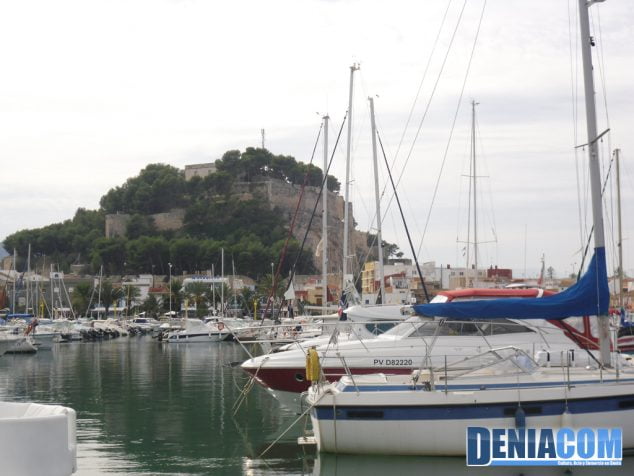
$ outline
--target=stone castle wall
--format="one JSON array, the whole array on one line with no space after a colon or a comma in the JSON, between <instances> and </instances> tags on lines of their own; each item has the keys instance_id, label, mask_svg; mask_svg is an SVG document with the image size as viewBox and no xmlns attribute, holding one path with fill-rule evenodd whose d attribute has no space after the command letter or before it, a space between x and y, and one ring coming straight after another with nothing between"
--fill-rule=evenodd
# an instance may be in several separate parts
<instances>
[{"instance_id":1,"label":"stone castle wall","mask_svg":"<svg viewBox=\"0 0 634 476\"><path fill-rule=\"evenodd\" d=\"M150 215L154 222L156 229L160 231L177 230L181 229L184 223L185 209L175 208L167 212L154 214ZM118 213L116 214L107 214L105 220L105 237L110 238L126 235L126 231L131 215Z\"/></svg>"},{"instance_id":2,"label":"stone castle wall","mask_svg":"<svg viewBox=\"0 0 634 476\"><path fill-rule=\"evenodd\" d=\"M233 194L240 200L263 199L267 201L271 209L279 208L285 215L284 219L290 226L301 191L301 185L290 184L278 179L266 179L258 182L241 182L234 184ZM307 237L307 246L315 253L319 253L318 246L322 237L322 204L318 187L305 187L304 193L293 233L294 237L301 243L306 233L307 226L311 223L310 230ZM341 273L343 258L344 198L338 194L328 191L328 272ZM351 229L350 238L350 255L356 255L362 259L368 252L366 233ZM321 271L322 264L321 253L313 259L316 268ZM354 221L352 210L352 204L349 204L349 220L352 228ZM358 260L348 261L357 272L360 266ZM310 221L317 200L319 200L312 223Z\"/></svg>"},{"instance_id":3,"label":"stone castle wall","mask_svg":"<svg viewBox=\"0 0 634 476\"><path fill-rule=\"evenodd\" d=\"M266 200L271 210L279 209L289 226L295 211L301 190L301 186L287 183L281 180L267 178L259 181L234 183L232 191L232 199L241 200ZM343 258L344 199L341 195L328 191L328 273L341 273ZM318 187L305 187L304 194L298 213L293 235L301 243L308 227L315 203L319 199L307 238L307 246L315 253L321 240L322 214L322 205ZM151 215L158 230L177 230L183 227L185 211L181 209L174 209L169 212ZM131 215L125 214L108 214L106 218L106 237L125 236L127 225ZM351 230L350 241L351 255L356 255L363 259L367 253L367 233L355 230ZM321 254L313 257L315 267L321 271ZM359 271L360 263L356 259L349 262L355 271ZM352 214L352 204L349 204L351 229L354 221Z\"/></svg>"}]
</instances>

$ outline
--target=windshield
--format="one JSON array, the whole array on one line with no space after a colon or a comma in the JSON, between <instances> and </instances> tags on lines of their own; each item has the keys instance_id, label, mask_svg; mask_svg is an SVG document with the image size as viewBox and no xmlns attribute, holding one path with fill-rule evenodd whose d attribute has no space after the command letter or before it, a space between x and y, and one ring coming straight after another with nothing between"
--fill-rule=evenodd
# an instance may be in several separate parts
<instances>
[{"instance_id":1,"label":"windshield","mask_svg":"<svg viewBox=\"0 0 634 476\"><path fill-rule=\"evenodd\" d=\"M440 319L428 318L420 316L413 316L406 321L385 332L383 336L400 337L415 337L439 335L442 336L474 336L485 335L483 336L517 333L528 332L535 332L531 329L523 325L507 319L478 319L478 321L450 319Z\"/></svg>"}]
</instances>

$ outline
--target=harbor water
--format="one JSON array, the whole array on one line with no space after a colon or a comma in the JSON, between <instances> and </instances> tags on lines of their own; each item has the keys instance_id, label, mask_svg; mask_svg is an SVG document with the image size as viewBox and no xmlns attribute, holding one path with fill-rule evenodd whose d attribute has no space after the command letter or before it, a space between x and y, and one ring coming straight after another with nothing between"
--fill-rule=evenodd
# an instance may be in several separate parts
<instances>
[{"instance_id":1,"label":"harbor water","mask_svg":"<svg viewBox=\"0 0 634 476\"><path fill-rule=\"evenodd\" d=\"M625 457L622 468L495 468L466 468L464 458L411 458L328 455L316 456L314 447L299 447L296 442L304 427L303 419L281 438L264 456L259 456L298 418L295 410L283 407L258 385L254 385L240 408L234 408L248 379L234 363L248 358L246 352L236 343L196 344L161 344L148 337L132 337L99 342L56 344L52 350L30 355L5 355L0 358L0 400L63 404L75 408L78 418L78 475L178 475L183 474L212 475L292 475L296 474L367 475L397 473L401 476L434 472L435 476L447 474L548 474L559 475L582 474L634 474L634 459Z\"/></svg>"}]
</instances>

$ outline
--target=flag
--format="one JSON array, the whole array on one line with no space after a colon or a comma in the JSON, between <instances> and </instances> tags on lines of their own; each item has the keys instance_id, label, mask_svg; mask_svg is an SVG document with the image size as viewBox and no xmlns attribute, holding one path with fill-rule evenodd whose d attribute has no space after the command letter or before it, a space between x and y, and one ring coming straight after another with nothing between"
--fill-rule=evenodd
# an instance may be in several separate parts
<instances>
[{"instance_id":1,"label":"flag","mask_svg":"<svg viewBox=\"0 0 634 476\"><path fill-rule=\"evenodd\" d=\"M293 282L291 281L287 290L284 295L284 298L287 300L295 299L295 293L293 285Z\"/></svg>"}]
</instances>

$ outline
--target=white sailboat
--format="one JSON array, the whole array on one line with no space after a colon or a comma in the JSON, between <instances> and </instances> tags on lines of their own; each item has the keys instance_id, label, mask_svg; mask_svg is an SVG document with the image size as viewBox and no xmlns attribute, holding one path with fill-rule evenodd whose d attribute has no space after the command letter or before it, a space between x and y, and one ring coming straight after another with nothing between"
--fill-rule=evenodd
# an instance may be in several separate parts
<instances>
[{"instance_id":1,"label":"white sailboat","mask_svg":"<svg viewBox=\"0 0 634 476\"><path fill-rule=\"evenodd\" d=\"M307 396L317 445L321 451L370 454L465 455L468 446L465 439L469 427L505 428L524 441L543 429L580 428L620 428L620 440L623 450L634 449L634 367L623 368L624 363L615 354L611 354L607 313L609 305L597 143L597 135L592 74L588 9L595 1L578 0L583 60L594 228L595 253L583 278L575 285L562 293L540 299L474 301L413 306L419 314L453 319L492 318L537 319L564 319L569 316L593 315L599 330L599 357L594 365L575 367L571 364L574 355L567 351L557 363L539 362L517 347L492 348L484 354L471 356L478 364L461 368L449 364L440 369L425 365L409 376L345 376L336 384L314 384ZM311 377L317 380L315 369L317 353L311 360Z\"/></svg>"}]
</instances>

